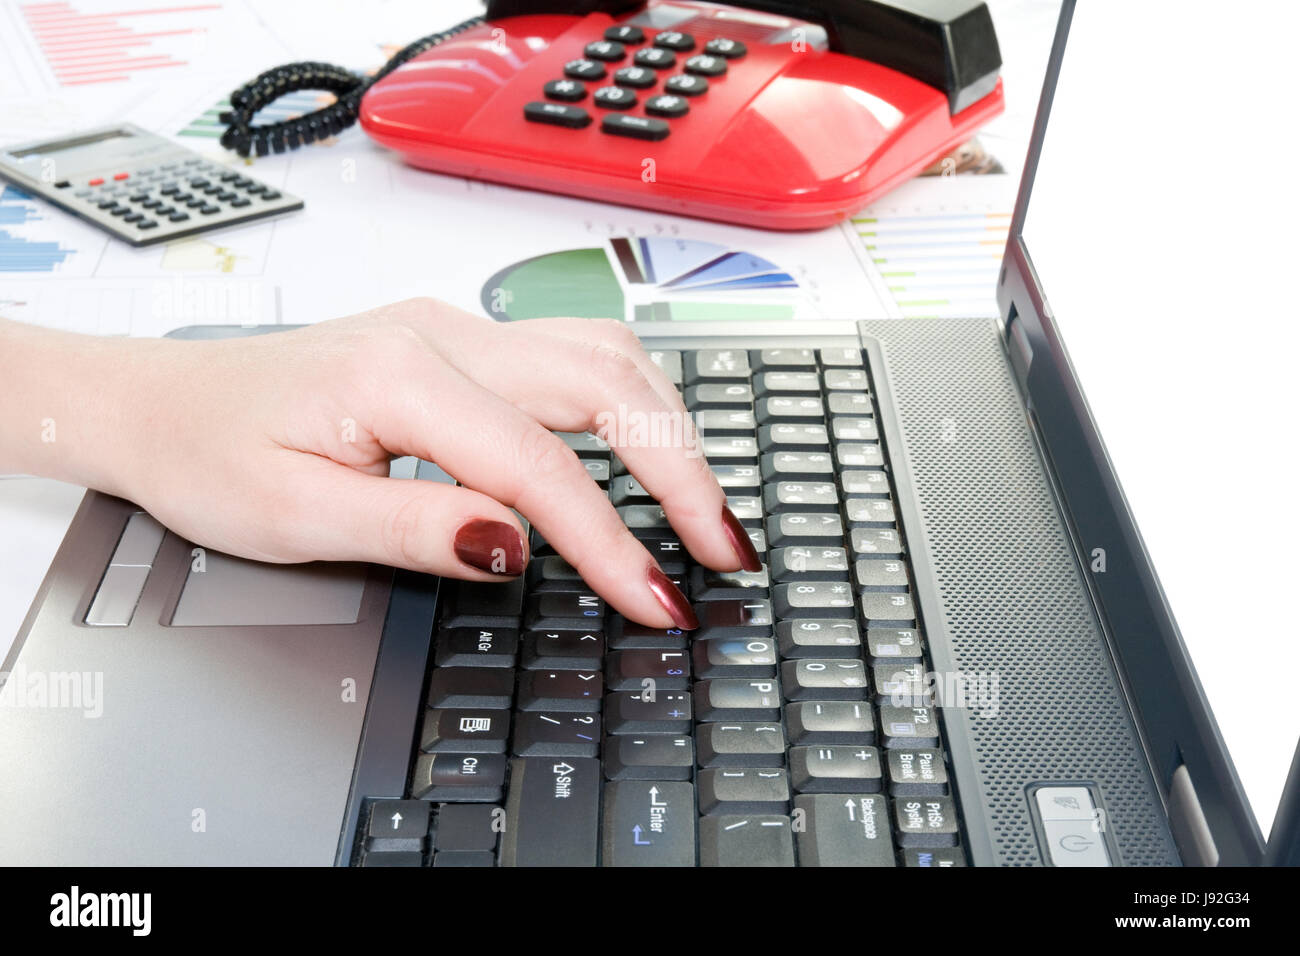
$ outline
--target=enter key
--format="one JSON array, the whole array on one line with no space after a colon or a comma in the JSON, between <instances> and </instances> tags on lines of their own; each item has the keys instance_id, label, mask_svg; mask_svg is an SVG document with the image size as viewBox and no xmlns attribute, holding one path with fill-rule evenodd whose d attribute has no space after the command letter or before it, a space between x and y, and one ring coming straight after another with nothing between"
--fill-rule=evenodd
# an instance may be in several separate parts
<instances>
[{"instance_id":1,"label":"enter key","mask_svg":"<svg viewBox=\"0 0 1300 956\"><path fill-rule=\"evenodd\" d=\"M602 844L604 866L669 866L694 867L696 862L696 811L694 790L689 782L619 781L605 785Z\"/></svg>"}]
</instances>

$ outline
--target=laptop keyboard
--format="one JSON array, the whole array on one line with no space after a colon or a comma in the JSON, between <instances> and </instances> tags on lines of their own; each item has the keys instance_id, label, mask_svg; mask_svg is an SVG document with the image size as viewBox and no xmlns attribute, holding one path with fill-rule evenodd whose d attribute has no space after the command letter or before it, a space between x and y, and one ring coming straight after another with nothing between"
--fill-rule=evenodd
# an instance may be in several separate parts
<instances>
[{"instance_id":1,"label":"laptop keyboard","mask_svg":"<svg viewBox=\"0 0 1300 956\"><path fill-rule=\"evenodd\" d=\"M923 638L867 367L860 349L655 351L651 356L679 387L700 431L701 447L765 565L761 572L716 572L693 563L654 501L597 437L562 435L666 573L691 600L702 626L693 632L647 628L613 612L533 530L527 573L512 583L445 582L407 799L372 801L363 812L359 859L363 865L953 866L966 863L937 711L931 703Z\"/></svg>"}]
</instances>

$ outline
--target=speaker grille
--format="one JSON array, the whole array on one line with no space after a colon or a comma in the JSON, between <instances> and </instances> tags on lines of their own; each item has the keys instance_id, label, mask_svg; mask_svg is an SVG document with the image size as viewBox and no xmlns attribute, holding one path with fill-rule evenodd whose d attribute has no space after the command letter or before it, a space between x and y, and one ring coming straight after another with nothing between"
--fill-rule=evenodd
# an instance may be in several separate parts
<instances>
[{"instance_id":1,"label":"speaker grille","mask_svg":"<svg viewBox=\"0 0 1300 956\"><path fill-rule=\"evenodd\" d=\"M943 710L952 749L969 748L975 780L961 779L961 763L955 760L961 801L969 826L983 813L995 864L1042 865L1026 785L1054 781L1094 781L1100 789L1114 848L1125 865L1173 865L1179 862L1144 756L1030 430L994 323L978 320L862 322L863 334L880 342L880 359L873 369L907 537L936 671L999 675L998 715L984 718L971 710Z\"/></svg>"}]
</instances>

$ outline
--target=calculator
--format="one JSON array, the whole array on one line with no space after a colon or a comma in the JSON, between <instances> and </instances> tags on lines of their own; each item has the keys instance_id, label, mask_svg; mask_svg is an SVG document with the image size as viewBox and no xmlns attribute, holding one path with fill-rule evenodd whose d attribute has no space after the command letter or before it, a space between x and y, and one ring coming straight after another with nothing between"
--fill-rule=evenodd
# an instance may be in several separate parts
<instances>
[{"instance_id":1,"label":"calculator","mask_svg":"<svg viewBox=\"0 0 1300 956\"><path fill-rule=\"evenodd\" d=\"M303 208L302 200L131 124L115 124L48 141L31 142L0 148L0 176L27 193L39 196L135 246L143 246Z\"/></svg>"}]
</instances>

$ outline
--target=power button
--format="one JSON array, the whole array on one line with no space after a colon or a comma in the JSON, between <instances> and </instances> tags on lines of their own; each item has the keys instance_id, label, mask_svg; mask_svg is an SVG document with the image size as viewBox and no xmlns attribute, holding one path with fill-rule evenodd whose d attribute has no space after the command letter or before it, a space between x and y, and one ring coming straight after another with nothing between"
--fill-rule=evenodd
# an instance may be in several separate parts
<instances>
[{"instance_id":1,"label":"power button","mask_svg":"<svg viewBox=\"0 0 1300 956\"><path fill-rule=\"evenodd\" d=\"M1043 786L1034 791L1033 798L1042 826L1042 833L1049 857L1053 865L1063 867L1107 867L1112 865L1104 834L1106 820L1096 803L1090 788L1083 786Z\"/></svg>"}]
</instances>

